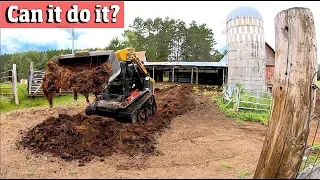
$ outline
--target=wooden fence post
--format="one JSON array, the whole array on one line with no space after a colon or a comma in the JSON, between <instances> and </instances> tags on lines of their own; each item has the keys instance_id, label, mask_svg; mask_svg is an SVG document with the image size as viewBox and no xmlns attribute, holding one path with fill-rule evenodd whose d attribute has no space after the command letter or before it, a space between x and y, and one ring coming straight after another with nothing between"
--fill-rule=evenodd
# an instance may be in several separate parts
<instances>
[{"instance_id":1,"label":"wooden fence post","mask_svg":"<svg viewBox=\"0 0 320 180\"><path fill-rule=\"evenodd\" d=\"M273 99L271 112L267 131L259 161L254 176L255 180L265 178L271 179L278 178L291 179L295 178L302 160L305 144L308 134L307 130L311 113L309 108L312 107L315 95L315 90L309 90L316 79L312 82L312 78L316 71L317 58L316 57L316 40L313 14L308 8L291 8L278 13L275 19L275 62L274 79L272 99Z\"/></svg>"},{"instance_id":2,"label":"wooden fence post","mask_svg":"<svg viewBox=\"0 0 320 180\"><path fill-rule=\"evenodd\" d=\"M19 101L17 89L17 77L16 64L13 64L12 69L12 80L13 96L14 96L15 104L17 104L18 106L19 102Z\"/></svg>"},{"instance_id":3,"label":"wooden fence post","mask_svg":"<svg viewBox=\"0 0 320 180\"><path fill-rule=\"evenodd\" d=\"M29 72L28 83L28 95L31 95L32 79L33 75L33 62L30 62Z\"/></svg>"}]
</instances>

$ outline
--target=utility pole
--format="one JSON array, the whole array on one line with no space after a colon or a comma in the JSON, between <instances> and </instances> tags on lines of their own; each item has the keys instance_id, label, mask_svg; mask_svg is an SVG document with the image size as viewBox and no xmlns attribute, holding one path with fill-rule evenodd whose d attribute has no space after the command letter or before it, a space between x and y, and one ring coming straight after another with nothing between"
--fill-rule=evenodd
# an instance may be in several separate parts
<instances>
[{"instance_id":1,"label":"utility pole","mask_svg":"<svg viewBox=\"0 0 320 180\"><path fill-rule=\"evenodd\" d=\"M302 8L296 7L279 12L275 18L275 60L274 81L272 91L273 99L269 123L262 150L260 157L254 176L255 179L295 179L301 163L308 136L309 125L315 100L315 89L311 89L312 84L316 83L317 78L313 78L316 72L317 56L317 49L314 20L312 12L307 8Z\"/></svg>"},{"instance_id":2,"label":"utility pole","mask_svg":"<svg viewBox=\"0 0 320 180\"><path fill-rule=\"evenodd\" d=\"M74 27L72 27L71 36L72 34L72 54L74 54ZM64 29L63 27L62 29ZM69 28L68 27L68 29L69 29Z\"/></svg>"},{"instance_id":3,"label":"utility pole","mask_svg":"<svg viewBox=\"0 0 320 180\"><path fill-rule=\"evenodd\" d=\"M72 54L74 54L74 28L72 28Z\"/></svg>"}]
</instances>

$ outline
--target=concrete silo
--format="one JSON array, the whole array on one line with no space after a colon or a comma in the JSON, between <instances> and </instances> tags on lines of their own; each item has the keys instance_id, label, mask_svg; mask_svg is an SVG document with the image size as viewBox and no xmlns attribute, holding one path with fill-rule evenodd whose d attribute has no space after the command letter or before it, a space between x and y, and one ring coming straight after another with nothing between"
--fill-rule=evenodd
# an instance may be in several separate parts
<instances>
[{"instance_id":1,"label":"concrete silo","mask_svg":"<svg viewBox=\"0 0 320 180\"><path fill-rule=\"evenodd\" d=\"M259 90L264 91L266 90L265 75L266 68L265 57L265 43L264 36L263 19L261 15L255 8L248 6L242 6L236 8L230 12L226 20L226 31L228 54L228 84L242 84L246 88L253 90Z\"/></svg>"}]
</instances>

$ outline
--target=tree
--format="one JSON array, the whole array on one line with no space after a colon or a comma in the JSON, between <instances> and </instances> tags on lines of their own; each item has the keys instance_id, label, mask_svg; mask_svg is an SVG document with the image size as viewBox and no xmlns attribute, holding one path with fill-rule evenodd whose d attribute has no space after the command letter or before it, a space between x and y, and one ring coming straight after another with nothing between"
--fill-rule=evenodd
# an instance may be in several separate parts
<instances>
[{"instance_id":1,"label":"tree","mask_svg":"<svg viewBox=\"0 0 320 180\"><path fill-rule=\"evenodd\" d=\"M107 50L111 50L118 51L116 50L127 48L124 46L126 46L124 42L123 42L117 37L116 37L112 39L109 44L106 48Z\"/></svg>"},{"instance_id":2,"label":"tree","mask_svg":"<svg viewBox=\"0 0 320 180\"><path fill-rule=\"evenodd\" d=\"M185 40L182 45L182 52L183 60L188 61L208 61L212 60L212 55L210 54L216 50L213 48L216 44L216 43L214 39L212 30L206 27L206 24L201 24L203 25L198 26L195 21L193 21L188 25L190 26L186 31L186 36Z\"/></svg>"},{"instance_id":3,"label":"tree","mask_svg":"<svg viewBox=\"0 0 320 180\"><path fill-rule=\"evenodd\" d=\"M222 52L218 51L220 50L215 50L213 56L213 61L216 62L220 61L226 54L227 56L227 50L225 50Z\"/></svg>"}]
</instances>

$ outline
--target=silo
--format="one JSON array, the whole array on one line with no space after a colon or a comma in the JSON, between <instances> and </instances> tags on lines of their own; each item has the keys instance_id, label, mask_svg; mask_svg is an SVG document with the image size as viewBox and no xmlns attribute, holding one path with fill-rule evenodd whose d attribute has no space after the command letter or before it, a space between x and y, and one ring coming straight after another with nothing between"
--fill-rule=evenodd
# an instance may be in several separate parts
<instances>
[{"instance_id":1,"label":"silo","mask_svg":"<svg viewBox=\"0 0 320 180\"><path fill-rule=\"evenodd\" d=\"M228 54L228 84L242 84L246 88L254 90L266 91L265 76L265 71L266 66L265 61L265 43L264 36L263 19L261 15L255 8L248 6L242 6L236 8L230 12L226 20L226 31Z\"/></svg>"}]
</instances>

